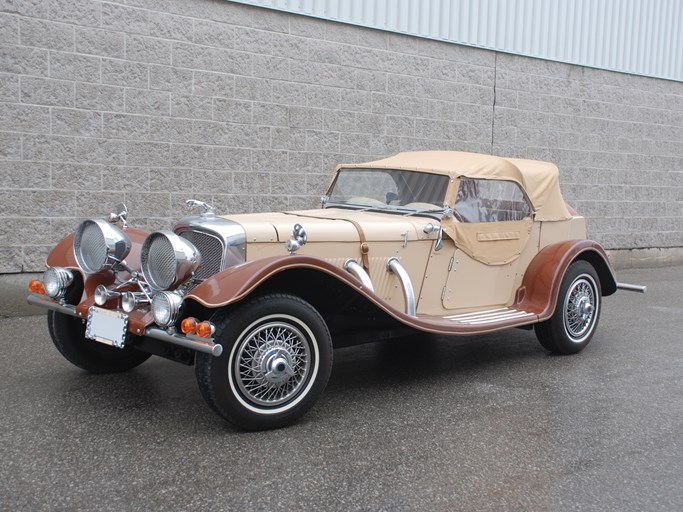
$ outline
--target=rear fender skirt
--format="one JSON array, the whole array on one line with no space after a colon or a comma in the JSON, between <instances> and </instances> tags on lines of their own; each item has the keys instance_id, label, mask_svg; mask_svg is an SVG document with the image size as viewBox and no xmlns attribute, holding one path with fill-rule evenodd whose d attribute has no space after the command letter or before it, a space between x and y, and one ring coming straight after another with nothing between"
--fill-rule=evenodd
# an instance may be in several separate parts
<instances>
[{"instance_id":1,"label":"rear fender skirt","mask_svg":"<svg viewBox=\"0 0 683 512\"><path fill-rule=\"evenodd\" d=\"M559 290L563 278L570 264L577 260L585 260L593 265L600 279L603 296L611 295L617 290L615 275L605 251L600 244L591 240L572 240L552 244L542 249L528 266L523 279L522 286L518 289L516 301L513 307L526 311L536 313L541 321L550 318L555 310L558 298Z\"/></svg>"}]
</instances>

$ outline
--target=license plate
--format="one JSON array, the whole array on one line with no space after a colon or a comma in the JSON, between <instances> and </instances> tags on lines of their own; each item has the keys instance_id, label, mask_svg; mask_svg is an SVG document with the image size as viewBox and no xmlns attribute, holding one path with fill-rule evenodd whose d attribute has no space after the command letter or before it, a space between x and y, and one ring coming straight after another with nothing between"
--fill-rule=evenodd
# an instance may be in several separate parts
<instances>
[{"instance_id":1,"label":"license plate","mask_svg":"<svg viewBox=\"0 0 683 512\"><path fill-rule=\"evenodd\" d=\"M120 348L124 347L128 323L128 316L122 312L108 310L92 306L89 310L86 332L86 337L108 345Z\"/></svg>"}]
</instances>

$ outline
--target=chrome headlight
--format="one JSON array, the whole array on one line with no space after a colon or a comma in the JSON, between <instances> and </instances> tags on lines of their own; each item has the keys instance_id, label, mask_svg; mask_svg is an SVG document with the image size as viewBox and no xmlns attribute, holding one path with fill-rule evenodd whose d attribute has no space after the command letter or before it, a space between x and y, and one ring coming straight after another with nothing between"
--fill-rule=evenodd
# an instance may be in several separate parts
<instances>
[{"instance_id":1,"label":"chrome headlight","mask_svg":"<svg viewBox=\"0 0 683 512\"><path fill-rule=\"evenodd\" d=\"M183 301L183 299L179 294L172 292L160 292L155 294L152 300L152 312L155 323L161 327L165 328L175 323L178 318Z\"/></svg>"},{"instance_id":2,"label":"chrome headlight","mask_svg":"<svg viewBox=\"0 0 683 512\"><path fill-rule=\"evenodd\" d=\"M200 253L193 244L170 231L158 231L149 235L143 244L141 251L141 270L148 284L155 290L168 290L184 282L197 268L201 261Z\"/></svg>"},{"instance_id":3,"label":"chrome headlight","mask_svg":"<svg viewBox=\"0 0 683 512\"><path fill-rule=\"evenodd\" d=\"M131 250L131 242L125 233L117 227L101 219L84 220L77 228L74 237L74 252L78 264L87 274L93 274L110 267L115 263L123 260Z\"/></svg>"},{"instance_id":4,"label":"chrome headlight","mask_svg":"<svg viewBox=\"0 0 683 512\"><path fill-rule=\"evenodd\" d=\"M69 270L59 267L51 267L46 270L43 275L43 282L46 294L53 298L61 298L73 281L73 275Z\"/></svg>"}]
</instances>

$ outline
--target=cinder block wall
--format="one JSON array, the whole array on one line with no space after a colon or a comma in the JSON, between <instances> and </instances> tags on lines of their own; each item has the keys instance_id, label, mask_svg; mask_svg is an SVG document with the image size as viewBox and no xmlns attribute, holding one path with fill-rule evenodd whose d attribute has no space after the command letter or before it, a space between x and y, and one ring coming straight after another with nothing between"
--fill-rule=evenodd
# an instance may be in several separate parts
<instances>
[{"instance_id":1,"label":"cinder block wall","mask_svg":"<svg viewBox=\"0 0 683 512\"><path fill-rule=\"evenodd\" d=\"M185 212L183 202L189 196L210 202L225 213L312 207L326 187L335 164L342 161L360 161L414 149L455 149L551 160L560 165L566 199L589 218L591 235L610 248L683 247L683 84L541 61L334 23L216 0L133 0L108 2L92 0L2 0L0 12L0 273L42 270L47 250L85 217L106 215L119 200L128 203L133 224L150 229L166 227Z\"/></svg>"}]
</instances>

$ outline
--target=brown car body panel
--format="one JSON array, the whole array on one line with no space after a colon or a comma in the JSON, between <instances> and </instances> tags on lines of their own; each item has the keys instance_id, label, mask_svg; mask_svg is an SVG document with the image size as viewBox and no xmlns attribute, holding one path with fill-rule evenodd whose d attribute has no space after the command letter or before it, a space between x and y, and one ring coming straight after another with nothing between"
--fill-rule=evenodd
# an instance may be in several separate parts
<instances>
[{"instance_id":1,"label":"brown car body panel","mask_svg":"<svg viewBox=\"0 0 683 512\"><path fill-rule=\"evenodd\" d=\"M570 264L577 259L597 259L603 263L602 268L596 268L599 274L603 290L603 295L611 295L616 289L616 279L607 255L601 245L591 240L570 240L560 242L547 246L541 250L528 266L523 279L522 285L517 292L517 299L514 307L537 314L540 322L550 318L555 310L561 282Z\"/></svg>"}]
</instances>

